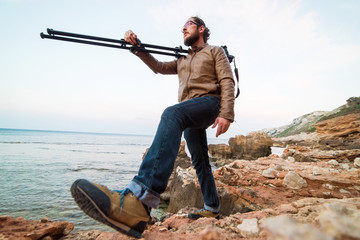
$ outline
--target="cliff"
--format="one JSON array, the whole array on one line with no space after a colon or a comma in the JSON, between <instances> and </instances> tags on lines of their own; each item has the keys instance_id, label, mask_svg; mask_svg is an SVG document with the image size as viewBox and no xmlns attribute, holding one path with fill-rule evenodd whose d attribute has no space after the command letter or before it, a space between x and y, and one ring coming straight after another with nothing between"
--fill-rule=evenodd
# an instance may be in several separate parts
<instances>
[{"instance_id":1,"label":"cliff","mask_svg":"<svg viewBox=\"0 0 360 240\"><path fill-rule=\"evenodd\" d=\"M325 111L317 111L295 118L290 124L283 126L275 128L271 128L260 130L266 133L271 137L285 137L302 133L303 132L310 133L315 131L315 125L320 122L326 120L341 116L347 115L353 113L360 113L360 97L352 97L347 100L347 103L329 112Z\"/></svg>"}]
</instances>

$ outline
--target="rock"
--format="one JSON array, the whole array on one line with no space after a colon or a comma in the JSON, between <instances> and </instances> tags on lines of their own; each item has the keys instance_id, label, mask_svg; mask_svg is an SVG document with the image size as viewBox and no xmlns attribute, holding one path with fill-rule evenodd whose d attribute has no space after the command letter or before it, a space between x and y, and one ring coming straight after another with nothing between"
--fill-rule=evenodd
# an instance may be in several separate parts
<instances>
[{"instance_id":1,"label":"rock","mask_svg":"<svg viewBox=\"0 0 360 240\"><path fill-rule=\"evenodd\" d=\"M360 113L353 113L343 116L337 117L324 121L318 122L315 126L316 132L310 133L306 133L304 132L297 134L285 137L277 138L273 138L273 142L279 142L288 145L292 145L311 146L319 149L328 150L335 149L339 150L352 149L360 149ZM360 155L356 155L359 157Z\"/></svg>"},{"instance_id":2,"label":"rock","mask_svg":"<svg viewBox=\"0 0 360 240\"><path fill-rule=\"evenodd\" d=\"M201 233L200 232L201 240L218 240L220 239L220 235L218 231L213 227L210 225L208 225L205 230L204 229Z\"/></svg>"},{"instance_id":3,"label":"rock","mask_svg":"<svg viewBox=\"0 0 360 240\"><path fill-rule=\"evenodd\" d=\"M102 237L107 233L102 233L101 231L97 230L92 230L88 231L78 231L74 233L72 233L66 236L61 238L61 240L98 240L102 240L100 239L106 240ZM106 239L111 239L109 238L108 238Z\"/></svg>"},{"instance_id":4,"label":"rock","mask_svg":"<svg viewBox=\"0 0 360 240\"><path fill-rule=\"evenodd\" d=\"M274 177L275 179L275 174L273 174L277 171L275 169L271 168L264 170L262 174L264 177L273 179Z\"/></svg>"},{"instance_id":5,"label":"rock","mask_svg":"<svg viewBox=\"0 0 360 240\"><path fill-rule=\"evenodd\" d=\"M198 183L195 171L193 168L184 169L177 167L175 177L171 183L170 190L170 203L168 209L169 212L174 213L185 207L189 206L201 209L204 205L201 191L199 183ZM219 214L227 216L234 213L239 212L247 212L257 208L253 204L246 201L238 197L234 197L237 193L217 185L217 190L219 195L221 208Z\"/></svg>"},{"instance_id":6,"label":"rock","mask_svg":"<svg viewBox=\"0 0 360 240\"><path fill-rule=\"evenodd\" d=\"M303 146L290 146L284 150L282 157L285 159L287 158L292 160L289 161L304 162L313 162L317 161L309 154L309 149Z\"/></svg>"},{"instance_id":7,"label":"rock","mask_svg":"<svg viewBox=\"0 0 360 240\"><path fill-rule=\"evenodd\" d=\"M294 240L312 239L321 240L334 239L349 240L358 239L357 234L359 230L358 223L358 215L360 203L360 198L331 199L317 198L311 197L294 201L286 200L286 202L291 202L275 207L244 213L237 213L217 220L213 218L201 218L197 220L191 220L186 217L188 212L194 210L191 208L184 208L164 221L148 226L143 235L144 240L155 239L159 240L176 239L196 240L201 239L252 239L260 240L271 239ZM101 240L110 239L129 239L118 233L106 233ZM330 222L322 222L326 220L332 221Z\"/></svg>"},{"instance_id":8,"label":"rock","mask_svg":"<svg viewBox=\"0 0 360 240\"><path fill-rule=\"evenodd\" d=\"M210 161L213 163L215 167L221 167L228 164L232 163L235 160L233 159L225 158L227 159L221 158L216 158L212 157L211 159L210 157Z\"/></svg>"},{"instance_id":9,"label":"rock","mask_svg":"<svg viewBox=\"0 0 360 240\"><path fill-rule=\"evenodd\" d=\"M320 228L326 233L338 239L360 239L360 212L359 208L346 206L346 204L339 203L333 202L335 203L330 203L325 205L326 209L322 211L319 217Z\"/></svg>"},{"instance_id":10,"label":"rock","mask_svg":"<svg viewBox=\"0 0 360 240\"><path fill-rule=\"evenodd\" d=\"M74 225L71 223L60 221L49 221L46 217L39 221L31 220L26 220L20 217L16 218L9 216L0 216L0 239L27 239L32 240L43 239L46 237L55 238L59 238L67 235L74 229Z\"/></svg>"},{"instance_id":11,"label":"rock","mask_svg":"<svg viewBox=\"0 0 360 240\"><path fill-rule=\"evenodd\" d=\"M255 161L237 160L216 170L214 176L221 201L222 211L223 215L235 214L237 212L243 212L256 211L260 209L273 208L282 204L286 204L306 197L323 198L339 198L360 197L360 182L359 178L360 170L359 168L350 171L340 168L334 168L326 162L296 162L292 163L287 161L282 158L265 157ZM282 166L279 170L275 172L275 178L267 178L263 176L263 172L271 168L278 166ZM348 192L340 191L341 188ZM328 186L331 186L331 191Z\"/></svg>"},{"instance_id":12,"label":"rock","mask_svg":"<svg viewBox=\"0 0 360 240\"><path fill-rule=\"evenodd\" d=\"M354 166L358 168L360 168L360 157L359 157L355 159L354 162Z\"/></svg>"},{"instance_id":13,"label":"rock","mask_svg":"<svg viewBox=\"0 0 360 240\"><path fill-rule=\"evenodd\" d=\"M310 148L311 147L299 146L290 146L285 149L283 153L282 158L287 159L285 158L293 157L295 161L300 162L309 162L326 161L335 160L341 163L348 163L352 161L357 157L360 156L360 149L342 150L331 149L329 150L319 149L314 146Z\"/></svg>"},{"instance_id":14,"label":"rock","mask_svg":"<svg viewBox=\"0 0 360 240\"><path fill-rule=\"evenodd\" d=\"M232 155L230 147L226 144L209 144L208 146L209 152L212 157L220 158L224 158L227 159L232 158Z\"/></svg>"},{"instance_id":15,"label":"rock","mask_svg":"<svg viewBox=\"0 0 360 240\"><path fill-rule=\"evenodd\" d=\"M341 167L342 169L346 170L350 170L350 168L349 164L345 163L346 164L342 164Z\"/></svg>"},{"instance_id":16,"label":"rock","mask_svg":"<svg viewBox=\"0 0 360 240\"><path fill-rule=\"evenodd\" d=\"M350 114L338 117L323 121L320 122L315 125L316 131L317 133L331 136L332 138L337 137L337 138L341 137L345 137L350 135L352 134L356 134L360 133L360 113L356 113L358 114Z\"/></svg>"},{"instance_id":17,"label":"rock","mask_svg":"<svg viewBox=\"0 0 360 240\"><path fill-rule=\"evenodd\" d=\"M320 136L321 138L318 142L319 146L325 146L329 148L344 149L360 149L360 113L356 114L350 114L320 122L315 125L316 131Z\"/></svg>"},{"instance_id":18,"label":"rock","mask_svg":"<svg viewBox=\"0 0 360 240\"><path fill-rule=\"evenodd\" d=\"M220 214L224 216L228 216L231 214L247 212L255 209L257 208L250 203L238 197L233 197L236 193L232 191L232 189L220 187L217 188L220 200L221 209L220 210Z\"/></svg>"},{"instance_id":19,"label":"rock","mask_svg":"<svg viewBox=\"0 0 360 240\"><path fill-rule=\"evenodd\" d=\"M329 163L329 164L334 166L338 166L340 164L335 160L331 160L327 162Z\"/></svg>"},{"instance_id":20,"label":"rock","mask_svg":"<svg viewBox=\"0 0 360 240\"><path fill-rule=\"evenodd\" d=\"M179 150L177 157L180 158L184 158L188 157L186 151L186 142L184 141L182 141L180 145Z\"/></svg>"},{"instance_id":21,"label":"rock","mask_svg":"<svg viewBox=\"0 0 360 240\"><path fill-rule=\"evenodd\" d=\"M179 167L183 169L192 168L192 163L190 157L188 157L186 152L185 149L185 141L182 141L180 145L178 154L174 164L174 168L168 182L166 190L160 196L161 199L167 202L169 202L171 194L170 195L170 190L172 181L174 178L176 169ZM143 157L144 158L148 150L147 148L147 150Z\"/></svg>"},{"instance_id":22,"label":"rock","mask_svg":"<svg viewBox=\"0 0 360 240\"><path fill-rule=\"evenodd\" d=\"M255 218L251 219L244 219L243 222L239 225L236 227L240 230L240 234L245 238L253 238L258 236L259 232L258 224L258 220Z\"/></svg>"},{"instance_id":23,"label":"rock","mask_svg":"<svg viewBox=\"0 0 360 240\"><path fill-rule=\"evenodd\" d=\"M333 240L332 237L323 233L312 225L300 223L295 220L289 216L285 215L281 215L279 216L265 219L260 226L265 229L266 229L269 234L267 239L297 240Z\"/></svg>"},{"instance_id":24,"label":"rock","mask_svg":"<svg viewBox=\"0 0 360 240\"><path fill-rule=\"evenodd\" d=\"M237 158L250 160L252 159L256 159L260 157L269 156L271 153L271 147L273 143L272 139L264 132L253 132L246 136L240 135L234 137L229 139L229 144L231 151L232 155Z\"/></svg>"},{"instance_id":25,"label":"rock","mask_svg":"<svg viewBox=\"0 0 360 240\"><path fill-rule=\"evenodd\" d=\"M185 144L186 146L186 142L184 141L182 141L180 145L177 157L175 162L174 169L175 169L179 166L182 168L187 168L191 166L192 166L191 160L189 156L187 154L185 148L186 150ZM142 157L143 160L148 152L149 148L148 147Z\"/></svg>"},{"instance_id":26,"label":"rock","mask_svg":"<svg viewBox=\"0 0 360 240\"><path fill-rule=\"evenodd\" d=\"M287 161L291 162L295 162L296 161L294 157L289 156L288 158L287 156Z\"/></svg>"},{"instance_id":27,"label":"rock","mask_svg":"<svg viewBox=\"0 0 360 240\"><path fill-rule=\"evenodd\" d=\"M298 173L291 171L285 177L283 183L287 188L294 189L300 189L304 187L307 187L307 183L306 180L301 177Z\"/></svg>"},{"instance_id":28,"label":"rock","mask_svg":"<svg viewBox=\"0 0 360 240\"><path fill-rule=\"evenodd\" d=\"M198 208L203 208L203 202L202 195L199 184L198 185L195 169L191 168L183 169L181 167L177 167L176 172L174 178L171 183L170 188L170 203L168 209L169 212L174 213L187 206L190 206Z\"/></svg>"},{"instance_id":29,"label":"rock","mask_svg":"<svg viewBox=\"0 0 360 240\"><path fill-rule=\"evenodd\" d=\"M345 194L352 194L350 192L343 189L340 189L339 192Z\"/></svg>"}]
</instances>

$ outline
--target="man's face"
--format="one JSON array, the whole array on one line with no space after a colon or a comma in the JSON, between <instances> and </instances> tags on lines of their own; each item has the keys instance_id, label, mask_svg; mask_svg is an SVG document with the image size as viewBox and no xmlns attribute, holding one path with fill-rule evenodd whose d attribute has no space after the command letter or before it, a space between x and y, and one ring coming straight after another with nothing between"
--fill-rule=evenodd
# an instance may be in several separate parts
<instances>
[{"instance_id":1,"label":"man's face","mask_svg":"<svg viewBox=\"0 0 360 240\"><path fill-rule=\"evenodd\" d=\"M196 42L198 41L200 36L199 34L198 27L195 21L191 18L190 17L183 27L182 31L183 31L184 44L187 46L191 46Z\"/></svg>"}]
</instances>

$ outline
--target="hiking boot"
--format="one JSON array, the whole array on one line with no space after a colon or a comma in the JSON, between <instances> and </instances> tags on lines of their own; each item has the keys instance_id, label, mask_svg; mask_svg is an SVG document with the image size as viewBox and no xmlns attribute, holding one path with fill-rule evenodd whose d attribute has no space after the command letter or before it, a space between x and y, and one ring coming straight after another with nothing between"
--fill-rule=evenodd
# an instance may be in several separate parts
<instances>
[{"instance_id":1,"label":"hiking boot","mask_svg":"<svg viewBox=\"0 0 360 240\"><path fill-rule=\"evenodd\" d=\"M203 208L203 209L192 212L188 214L188 218L193 219L198 219L202 217L214 218L219 219L220 214L218 213L220 212L212 212Z\"/></svg>"},{"instance_id":2,"label":"hiking boot","mask_svg":"<svg viewBox=\"0 0 360 240\"><path fill-rule=\"evenodd\" d=\"M150 218L150 209L139 200L133 194L129 189L127 189L120 191L111 191L106 187L98 184L92 183L84 179L80 179L75 181L71 187L71 193L75 201L82 210L89 216L113 228L118 231L134 237L140 238Z\"/></svg>"}]
</instances>

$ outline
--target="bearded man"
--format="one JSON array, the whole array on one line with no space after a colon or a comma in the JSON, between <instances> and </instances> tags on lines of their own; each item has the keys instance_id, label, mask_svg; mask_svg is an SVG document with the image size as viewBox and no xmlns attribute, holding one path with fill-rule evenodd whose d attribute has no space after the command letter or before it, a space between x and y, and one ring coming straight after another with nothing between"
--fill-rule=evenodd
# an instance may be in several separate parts
<instances>
[{"instance_id":1,"label":"bearded man","mask_svg":"<svg viewBox=\"0 0 360 240\"><path fill-rule=\"evenodd\" d=\"M222 47L207 45L210 33L203 20L197 17L190 17L182 28L184 44L191 47L188 55L170 62L159 62L151 54L143 52L134 52L148 67L156 73L167 74L177 74L179 79L178 104L166 108L162 115L154 140L141 165L137 174L124 190L111 191L104 186L90 182L84 179L80 179L74 182L71 188L72 195L82 210L91 217L114 228L119 231L131 236L140 237L145 229L150 217L151 208L157 208L160 201L160 194L165 191L168 181L173 169L183 132L200 185L204 202L203 209L187 214L189 218L196 219L203 217L219 217L220 203L209 161L206 129L210 126L217 128L216 137L226 132L234 118L234 81L229 61ZM137 35L130 30L125 33L124 40L134 45L139 44Z\"/></svg>"}]
</instances>

